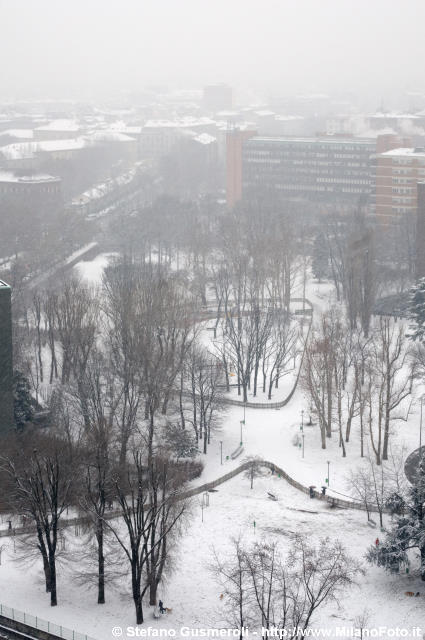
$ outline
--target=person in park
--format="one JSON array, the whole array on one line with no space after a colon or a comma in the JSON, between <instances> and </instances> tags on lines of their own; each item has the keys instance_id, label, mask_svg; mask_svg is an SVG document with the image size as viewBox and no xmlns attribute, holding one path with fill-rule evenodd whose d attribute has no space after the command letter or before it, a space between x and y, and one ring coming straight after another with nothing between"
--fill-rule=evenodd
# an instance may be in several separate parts
<instances>
[{"instance_id":1,"label":"person in park","mask_svg":"<svg viewBox=\"0 0 425 640\"><path fill-rule=\"evenodd\" d=\"M162 614L166 613L166 609L163 604L162 600L159 600L159 610L161 614Z\"/></svg>"}]
</instances>

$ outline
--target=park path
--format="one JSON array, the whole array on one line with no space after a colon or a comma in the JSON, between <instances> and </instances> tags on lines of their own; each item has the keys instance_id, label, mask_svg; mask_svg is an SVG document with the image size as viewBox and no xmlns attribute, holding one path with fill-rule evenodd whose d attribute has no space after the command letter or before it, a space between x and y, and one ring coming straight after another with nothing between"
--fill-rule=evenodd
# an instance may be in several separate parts
<instances>
[{"instance_id":1,"label":"park path","mask_svg":"<svg viewBox=\"0 0 425 640\"><path fill-rule=\"evenodd\" d=\"M264 460L255 460L254 463L251 461L244 462L238 467L214 480L188 490L183 492L177 496L178 500L188 499L195 496L212 490L243 472L249 470L253 464L269 469L273 474L287 482L296 489L310 496L310 486L304 485L293 478L279 466L272 462ZM365 506L362 503L349 500L345 500L332 496L324 495L314 487L312 487L314 498L326 503L331 507L361 510L365 510ZM10 529L4 529L0 531L0 537L12 537L18 535L22 535L35 532L35 528L32 524L27 526L13 527ZM61 519L60 528L64 528L73 526L77 528L86 525L89 521L89 517L85 515L72 518ZM108 520L120 517L122 512L116 510L112 510L103 516ZM369 505L369 511L374 513L378 510L374 507Z\"/></svg>"}]
</instances>

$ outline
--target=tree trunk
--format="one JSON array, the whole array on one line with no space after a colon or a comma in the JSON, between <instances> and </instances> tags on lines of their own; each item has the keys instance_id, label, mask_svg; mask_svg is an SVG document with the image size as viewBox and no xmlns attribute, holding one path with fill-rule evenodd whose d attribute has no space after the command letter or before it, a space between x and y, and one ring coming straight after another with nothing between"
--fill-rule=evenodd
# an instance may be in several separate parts
<instances>
[{"instance_id":1,"label":"tree trunk","mask_svg":"<svg viewBox=\"0 0 425 640\"><path fill-rule=\"evenodd\" d=\"M51 606L57 606L57 594L56 577L55 556L49 558L50 581L51 588L50 592L51 598Z\"/></svg>"},{"instance_id":2,"label":"tree trunk","mask_svg":"<svg viewBox=\"0 0 425 640\"><path fill-rule=\"evenodd\" d=\"M144 622L143 611L142 599L141 596L139 596L134 598L135 607L136 611L136 622L137 624L141 624Z\"/></svg>"},{"instance_id":3,"label":"tree trunk","mask_svg":"<svg viewBox=\"0 0 425 640\"><path fill-rule=\"evenodd\" d=\"M103 523L101 519L98 519L97 526L98 557L98 604L105 604L105 561L103 549L104 536L103 535Z\"/></svg>"},{"instance_id":4,"label":"tree trunk","mask_svg":"<svg viewBox=\"0 0 425 640\"><path fill-rule=\"evenodd\" d=\"M424 581L425 581L425 546L424 546L420 548L421 560L421 570L420 568L421 574L421 580Z\"/></svg>"}]
</instances>

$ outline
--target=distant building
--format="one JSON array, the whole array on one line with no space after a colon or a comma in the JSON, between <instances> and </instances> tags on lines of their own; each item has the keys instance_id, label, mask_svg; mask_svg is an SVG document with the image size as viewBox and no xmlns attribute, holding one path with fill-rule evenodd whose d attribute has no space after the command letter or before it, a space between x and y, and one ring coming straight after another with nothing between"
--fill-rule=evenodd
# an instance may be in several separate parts
<instances>
[{"instance_id":1,"label":"distant building","mask_svg":"<svg viewBox=\"0 0 425 640\"><path fill-rule=\"evenodd\" d=\"M0 197L19 204L25 201L35 204L54 204L58 205L62 202L61 178L51 176L47 174L34 173L24 174L12 171L4 171L0 170Z\"/></svg>"},{"instance_id":2,"label":"distant building","mask_svg":"<svg viewBox=\"0 0 425 640\"><path fill-rule=\"evenodd\" d=\"M13 393L12 380L13 376L12 361L12 332L11 309L11 291L9 286L0 280L0 436L12 429L14 424Z\"/></svg>"},{"instance_id":3,"label":"distant building","mask_svg":"<svg viewBox=\"0 0 425 640\"><path fill-rule=\"evenodd\" d=\"M247 141L251 138L256 135L256 131L248 130L233 129L227 132L226 149L226 199L228 208L232 208L242 197L242 189L243 171L242 167L243 143Z\"/></svg>"},{"instance_id":4,"label":"distant building","mask_svg":"<svg viewBox=\"0 0 425 640\"><path fill-rule=\"evenodd\" d=\"M172 152L184 136L191 133L195 135L200 135L205 133L213 136L217 136L217 123L212 119L205 117L184 117L173 120L160 119L154 120L148 120L143 127L140 136L140 154L143 159L157 160Z\"/></svg>"},{"instance_id":5,"label":"distant building","mask_svg":"<svg viewBox=\"0 0 425 640\"><path fill-rule=\"evenodd\" d=\"M77 122L73 120L63 119L57 119L51 121L47 124L41 126L34 129L34 136L35 140L41 140L45 141L50 140L59 140L77 138L82 134L82 130Z\"/></svg>"},{"instance_id":6,"label":"distant building","mask_svg":"<svg viewBox=\"0 0 425 640\"><path fill-rule=\"evenodd\" d=\"M55 139L37 142L33 141L13 143L0 148L0 167L7 169L20 169L30 171L40 170L44 162L52 160L71 160L78 157L90 145L89 141L83 138L75 139Z\"/></svg>"},{"instance_id":7,"label":"distant building","mask_svg":"<svg viewBox=\"0 0 425 640\"><path fill-rule=\"evenodd\" d=\"M416 279L425 278L425 182L417 182L417 207L416 230L416 250L415 271Z\"/></svg>"},{"instance_id":8,"label":"distant building","mask_svg":"<svg viewBox=\"0 0 425 640\"><path fill-rule=\"evenodd\" d=\"M385 224L397 223L410 214L416 215L418 200L417 183L425 180L425 148L400 147L378 154L376 172L376 218L378 222Z\"/></svg>"},{"instance_id":9,"label":"distant building","mask_svg":"<svg viewBox=\"0 0 425 640\"><path fill-rule=\"evenodd\" d=\"M230 134L228 138L228 162L227 167L228 205L231 206L244 195L256 190L266 189L273 192L284 199L304 199L322 202L336 202L350 204L365 203L373 190L374 182L372 158L376 149L376 139L330 136L311 138L287 137L255 137L249 136L236 138Z\"/></svg>"},{"instance_id":10,"label":"distant building","mask_svg":"<svg viewBox=\"0 0 425 640\"><path fill-rule=\"evenodd\" d=\"M218 84L214 85L210 85L203 88L203 106L206 111L211 112L215 112L228 109L232 109L233 103L233 91L231 87L225 84Z\"/></svg>"},{"instance_id":11,"label":"distant building","mask_svg":"<svg viewBox=\"0 0 425 640\"><path fill-rule=\"evenodd\" d=\"M126 161L132 163L136 162L138 158L139 148L139 143L135 136L131 136L114 130L97 130L85 138L92 147L101 147L106 153L110 153L111 157L122 158Z\"/></svg>"}]
</instances>

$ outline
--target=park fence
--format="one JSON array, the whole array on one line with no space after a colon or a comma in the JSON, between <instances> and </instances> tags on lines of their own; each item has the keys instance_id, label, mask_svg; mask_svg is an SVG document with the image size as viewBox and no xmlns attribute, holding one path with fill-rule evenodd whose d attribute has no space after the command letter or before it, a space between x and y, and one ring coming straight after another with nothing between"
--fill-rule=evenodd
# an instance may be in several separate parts
<instances>
[{"instance_id":1,"label":"park fence","mask_svg":"<svg viewBox=\"0 0 425 640\"><path fill-rule=\"evenodd\" d=\"M305 298L292 298L290 302L298 302L303 303L303 306L308 308L309 312L308 315L309 317L307 335L305 340L297 375L291 390L287 396L282 401L274 402L253 402L234 399L225 396L220 400L225 404L254 409L278 409L282 408L288 404L292 398L297 388L302 369L306 348L312 325L313 311L313 305L309 299Z\"/></svg>"},{"instance_id":2,"label":"park fence","mask_svg":"<svg viewBox=\"0 0 425 640\"><path fill-rule=\"evenodd\" d=\"M45 640L95 640L85 634L77 632L60 625L47 621L43 619L4 605L0 604L0 624L16 631L21 634L25 634L31 637L31 632L37 631L36 637Z\"/></svg>"}]
</instances>

